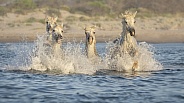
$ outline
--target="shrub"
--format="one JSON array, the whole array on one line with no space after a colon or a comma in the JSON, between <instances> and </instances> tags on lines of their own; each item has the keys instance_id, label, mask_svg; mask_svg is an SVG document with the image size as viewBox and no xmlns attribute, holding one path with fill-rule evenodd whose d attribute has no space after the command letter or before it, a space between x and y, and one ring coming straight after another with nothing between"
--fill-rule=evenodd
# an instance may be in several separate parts
<instances>
[{"instance_id":1,"label":"shrub","mask_svg":"<svg viewBox=\"0 0 184 103\"><path fill-rule=\"evenodd\" d=\"M60 11L58 9L50 8L46 11L46 14L52 16L56 16L60 17L61 15Z\"/></svg>"},{"instance_id":2,"label":"shrub","mask_svg":"<svg viewBox=\"0 0 184 103\"><path fill-rule=\"evenodd\" d=\"M31 17L25 21L28 23L32 23L37 21L36 18L32 17Z\"/></svg>"},{"instance_id":3,"label":"shrub","mask_svg":"<svg viewBox=\"0 0 184 103\"><path fill-rule=\"evenodd\" d=\"M65 20L69 22L72 22L77 20L78 18L74 16L68 16Z\"/></svg>"},{"instance_id":4,"label":"shrub","mask_svg":"<svg viewBox=\"0 0 184 103\"><path fill-rule=\"evenodd\" d=\"M38 22L44 24L45 24L45 20L43 19L39 19Z\"/></svg>"},{"instance_id":5,"label":"shrub","mask_svg":"<svg viewBox=\"0 0 184 103\"><path fill-rule=\"evenodd\" d=\"M0 5L0 16L5 16L7 14L8 10L4 7L1 7Z\"/></svg>"},{"instance_id":6,"label":"shrub","mask_svg":"<svg viewBox=\"0 0 184 103\"><path fill-rule=\"evenodd\" d=\"M10 27L15 27L15 24L13 23L8 23L7 25Z\"/></svg>"},{"instance_id":7,"label":"shrub","mask_svg":"<svg viewBox=\"0 0 184 103\"><path fill-rule=\"evenodd\" d=\"M13 7L14 8L28 10L35 9L36 7L36 5L34 1L32 0L15 0L15 3L12 5Z\"/></svg>"},{"instance_id":8,"label":"shrub","mask_svg":"<svg viewBox=\"0 0 184 103\"><path fill-rule=\"evenodd\" d=\"M14 13L19 14L24 14L22 15L27 14L25 13L27 12L22 9L16 9L14 12Z\"/></svg>"},{"instance_id":9,"label":"shrub","mask_svg":"<svg viewBox=\"0 0 184 103\"><path fill-rule=\"evenodd\" d=\"M78 19L81 21L89 21L90 19L86 17L82 16Z\"/></svg>"},{"instance_id":10,"label":"shrub","mask_svg":"<svg viewBox=\"0 0 184 103\"><path fill-rule=\"evenodd\" d=\"M91 6L92 12L91 10L92 14L92 15L96 16L96 15L100 16L98 15L105 15L110 13L110 8L101 0L99 1L97 1L89 2L88 5Z\"/></svg>"},{"instance_id":11,"label":"shrub","mask_svg":"<svg viewBox=\"0 0 184 103\"><path fill-rule=\"evenodd\" d=\"M70 11L70 7L67 6L65 5L61 7L61 9L66 11Z\"/></svg>"}]
</instances>

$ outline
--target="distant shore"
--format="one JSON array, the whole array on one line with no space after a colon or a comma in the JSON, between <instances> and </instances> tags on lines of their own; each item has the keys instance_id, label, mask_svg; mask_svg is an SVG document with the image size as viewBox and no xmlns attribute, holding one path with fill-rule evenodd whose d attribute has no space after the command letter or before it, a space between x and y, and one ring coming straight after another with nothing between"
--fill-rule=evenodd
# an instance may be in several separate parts
<instances>
[{"instance_id":1,"label":"distant shore","mask_svg":"<svg viewBox=\"0 0 184 103\"><path fill-rule=\"evenodd\" d=\"M182 17L152 17L148 18L135 18L136 20L135 28L136 32L136 37L137 41L140 41L154 43L184 43L184 18ZM44 22L45 16L44 12L40 11L34 11L36 12L32 12L25 15L21 15L13 13L8 13L7 16L1 17L0 18L1 23L0 24L0 41L1 43L10 42L20 42L24 41L28 42L32 42L37 39L37 35L45 35L46 31ZM62 14L62 18L58 18L58 23L61 23L61 20L64 24L64 37L63 42L74 41L72 40L79 41L84 41L85 37L83 28L87 25L97 25L96 32L96 36L97 42L105 42L116 39L121 34L122 30L121 18L115 19L113 20L99 19L95 21L94 20L84 21L77 20L75 21L67 21L68 16L69 17L73 17L77 18L84 17L84 15L78 14L72 14L66 11L61 11ZM38 22L39 20L44 21L42 22Z\"/></svg>"},{"instance_id":2,"label":"distant shore","mask_svg":"<svg viewBox=\"0 0 184 103\"><path fill-rule=\"evenodd\" d=\"M137 41L147 42L152 43L184 43L184 30L137 30L136 33L137 34L136 37ZM32 33L34 32L24 33L16 33L12 31L12 34L0 34L0 41L1 43L5 43L10 42L8 43L17 42L32 42L36 40L37 39L37 35L45 35L45 33L38 32ZM121 32L122 31L98 31L97 29L96 36L97 42L104 42L111 41L117 38ZM83 32L77 31L79 32L70 32L64 33L64 37L63 42L67 42L70 41L70 42L74 41L79 42L79 41L83 41L85 40L85 36Z\"/></svg>"}]
</instances>

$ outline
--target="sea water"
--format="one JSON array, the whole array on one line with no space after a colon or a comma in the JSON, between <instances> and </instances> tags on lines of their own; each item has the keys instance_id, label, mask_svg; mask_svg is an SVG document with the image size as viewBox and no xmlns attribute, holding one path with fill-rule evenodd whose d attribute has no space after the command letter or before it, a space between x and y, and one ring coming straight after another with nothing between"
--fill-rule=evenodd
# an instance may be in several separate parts
<instances>
[{"instance_id":1,"label":"sea water","mask_svg":"<svg viewBox=\"0 0 184 103\"><path fill-rule=\"evenodd\" d=\"M32 59L35 54L35 47L37 42L31 43L23 42L21 43L0 43L0 48L0 102L16 103L25 102L62 102L105 102L109 103L116 102L128 103L137 102L167 102L174 103L172 102L180 103L184 102L184 44L180 43L162 44L156 44L140 43L140 49L147 52L146 56L150 55L151 60L143 57L139 60L144 60L144 63L156 63L153 65L148 65L150 71L130 73L126 73L114 71L102 71L95 73L97 70L104 69L108 69L108 65L107 65L105 60L100 65L91 63L84 54L84 46L83 42L79 43L72 42L68 43L63 43L62 49L64 48L65 61L59 61L60 59L53 58L56 60L52 59L47 55L43 52L39 54L43 56L46 60L50 60L52 67L60 69L64 68L69 63L76 65L75 68L77 68L73 74L64 74L61 72L54 73L40 72L29 72L30 66L33 62ZM102 58L104 59L106 58L106 53L107 43L97 43L97 50Z\"/></svg>"}]
</instances>

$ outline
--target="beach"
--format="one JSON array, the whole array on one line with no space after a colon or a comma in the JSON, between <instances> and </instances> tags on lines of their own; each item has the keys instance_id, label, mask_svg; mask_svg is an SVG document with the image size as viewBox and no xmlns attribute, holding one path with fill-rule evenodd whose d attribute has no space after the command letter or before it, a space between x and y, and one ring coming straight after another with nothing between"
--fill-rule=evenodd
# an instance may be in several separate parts
<instances>
[{"instance_id":1,"label":"beach","mask_svg":"<svg viewBox=\"0 0 184 103\"><path fill-rule=\"evenodd\" d=\"M63 32L64 37L63 41L65 42L74 40L77 41L84 41L85 39L84 28L86 25L96 25L96 36L97 42L105 42L113 40L117 38L121 34L122 30L121 18L117 18L113 20L107 20L103 18L100 18L96 20L90 20L90 18L83 15L76 14L72 14L66 11L62 11L63 16L59 18L59 23L63 22L64 26L64 34ZM36 39L38 35L46 35L46 33L44 21L46 15L41 11L35 11L37 12L32 12L25 15L10 13L9 13L5 16L0 17L0 42L19 42L23 41L32 42ZM180 17L152 17L150 18L135 18L136 20L135 28L137 41L143 42L158 43L171 43L180 42L180 43L184 42L184 19ZM83 21L78 20L70 21L65 19L72 16L78 18L82 17L86 17L88 19ZM42 23L37 20L42 20L43 22ZM34 19L33 21L28 21L31 20Z\"/></svg>"}]
</instances>

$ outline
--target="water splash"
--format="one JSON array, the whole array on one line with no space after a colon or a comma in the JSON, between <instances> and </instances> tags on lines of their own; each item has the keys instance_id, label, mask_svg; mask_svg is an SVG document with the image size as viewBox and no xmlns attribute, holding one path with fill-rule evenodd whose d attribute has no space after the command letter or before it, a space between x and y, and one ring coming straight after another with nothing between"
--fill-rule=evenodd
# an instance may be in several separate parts
<instances>
[{"instance_id":1,"label":"water splash","mask_svg":"<svg viewBox=\"0 0 184 103\"><path fill-rule=\"evenodd\" d=\"M35 54L31 57L32 63L30 64L30 68L35 70L44 71L55 71L60 72L64 74L74 73L89 74L94 74L98 68L98 66L97 65L93 65L84 54L85 54L81 46L81 43L78 43L78 44L74 42L74 43L69 42L62 46L62 50L61 51L57 56L52 54L51 49L52 48L48 46L44 46L44 44L46 41L45 36L39 36L36 42L35 41L36 47L34 51L32 52Z\"/></svg>"},{"instance_id":2,"label":"water splash","mask_svg":"<svg viewBox=\"0 0 184 103\"><path fill-rule=\"evenodd\" d=\"M145 42L143 42L139 43L137 47L138 51L138 56L133 58L128 54L124 54L116 55L113 57L111 56L115 54L111 54L114 53L116 54L119 51L114 51L118 49L116 49L116 44L109 42L107 45L107 52L105 60L107 62L107 66L108 64L110 70L114 70L124 72L132 72L132 66L134 62L134 60L136 60L138 61L138 65L139 67L134 71L139 71L143 72L150 71L154 71L161 70L163 68L161 64L154 58L154 47L150 45Z\"/></svg>"},{"instance_id":3,"label":"water splash","mask_svg":"<svg viewBox=\"0 0 184 103\"><path fill-rule=\"evenodd\" d=\"M10 50L15 53L15 57L8 62L8 66L6 67L7 69L16 70L35 70L43 72L52 73L63 74L76 73L83 74L87 74L91 75L102 69L120 71L128 71L130 67L131 67L133 63L132 59L133 58L128 55L118 56L117 57L116 59L112 59L110 53L108 52L114 50L115 44L110 42L102 45L105 46L106 44L106 52L99 52L102 54L98 54L103 58L100 62L95 64L88 59L85 54L84 47L84 43L69 42L65 43L61 46L62 49L58 55L53 55L51 46L45 45L46 41L46 35L42 35L37 37L37 39L34 43L30 43L24 42L17 45L18 44L12 44L13 46L10 45ZM135 71L153 71L160 70L162 69L162 65L154 58L154 47L144 42L142 42L138 44L138 48L139 54L137 58L139 64L139 68Z\"/></svg>"}]
</instances>

